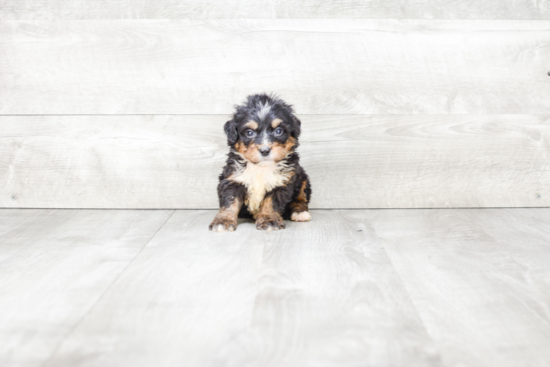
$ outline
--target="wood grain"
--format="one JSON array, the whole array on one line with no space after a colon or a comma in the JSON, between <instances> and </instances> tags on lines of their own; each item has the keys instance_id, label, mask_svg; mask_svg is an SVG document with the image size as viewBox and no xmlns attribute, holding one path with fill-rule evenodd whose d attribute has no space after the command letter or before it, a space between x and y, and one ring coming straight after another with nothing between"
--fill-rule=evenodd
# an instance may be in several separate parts
<instances>
[{"instance_id":1,"label":"wood grain","mask_svg":"<svg viewBox=\"0 0 550 367\"><path fill-rule=\"evenodd\" d=\"M177 211L142 252L143 256L138 257L103 299L72 334L46 366L162 366L170 365L201 366L214 365L217 350L247 327L251 320L261 268L264 233L256 230L253 224L242 224L235 233L216 233L208 231L208 225L217 211ZM83 349L80 343L93 334L94 341Z\"/></svg>"},{"instance_id":2,"label":"wood grain","mask_svg":"<svg viewBox=\"0 0 550 367\"><path fill-rule=\"evenodd\" d=\"M183 20L0 21L0 114L227 114L250 93L277 92L302 114L550 114L550 80L548 76L550 53L550 21L488 20L357 20L351 19L239 20Z\"/></svg>"},{"instance_id":3,"label":"wood grain","mask_svg":"<svg viewBox=\"0 0 550 367\"><path fill-rule=\"evenodd\" d=\"M371 223L374 231L387 251L430 334L440 349L445 366L547 366L550 360L550 275L548 264L550 256L550 210L504 209L470 210L379 211Z\"/></svg>"},{"instance_id":4,"label":"wood grain","mask_svg":"<svg viewBox=\"0 0 550 367\"><path fill-rule=\"evenodd\" d=\"M166 221L172 211L52 210L1 210L0 214L0 364L8 366L198 366L473 366L547 366L550 356L550 272L547 260L550 256L550 209L312 210L313 221L305 223L288 222L286 231L258 232L251 221L241 220L236 233L211 233L206 228L216 211L177 211Z\"/></svg>"},{"instance_id":5,"label":"wood grain","mask_svg":"<svg viewBox=\"0 0 550 367\"><path fill-rule=\"evenodd\" d=\"M34 19L38 20L69 19L154 19L203 18L367 18L445 18L468 19L550 19L550 5L549 1L525 0L488 0L484 1L466 0L418 0L412 1L396 0L392 1L382 0L363 1L355 0L322 1L310 0L295 2L288 0L274 0L267 3L262 1L252 0L245 1L229 0L75 0L68 1L56 0L3 0L0 9L0 19Z\"/></svg>"},{"instance_id":6,"label":"wood grain","mask_svg":"<svg viewBox=\"0 0 550 367\"><path fill-rule=\"evenodd\" d=\"M0 366L41 366L50 356L70 331L93 306L168 218L173 211L130 211L16 210L0 210L0 328Z\"/></svg>"},{"instance_id":7,"label":"wood grain","mask_svg":"<svg viewBox=\"0 0 550 367\"><path fill-rule=\"evenodd\" d=\"M406 116L386 115L364 116L324 116L300 115L303 129L300 149L303 165L311 178L313 187L312 208L527 207L550 206L550 119L549 115L437 116ZM0 116L0 207L121 208L217 208L217 177L223 167L228 149L222 127L228 116Z\"/></svg>"},{"instance_id":8,"label":"wood grain","mask_svg":"<svg viewBox=\"0 0 550 367\"><path fill-rule=\"evenodd\" d=\"M286 230L275 233L257 231L252 222L242 222L235 233L210 233L206 229L215 211L178 211L165 225L79 326L68 337L46 366L175 366L343 366L441 366L439 355L423 328L384 251L375 240L374 234L356 213L316 212L312 223L289 223Z\"/></svg>"}]
</instances>

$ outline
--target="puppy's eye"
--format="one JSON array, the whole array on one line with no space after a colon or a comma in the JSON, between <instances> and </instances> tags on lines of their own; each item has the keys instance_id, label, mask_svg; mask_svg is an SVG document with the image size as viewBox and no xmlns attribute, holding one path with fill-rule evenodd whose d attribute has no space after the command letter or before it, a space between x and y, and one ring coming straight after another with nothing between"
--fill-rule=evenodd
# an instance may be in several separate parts
<instances>
[{"instance_id":1,"label":"puppy's eye","mask_svg":"<svg viewBox=\"0 0 550 367\"><path fill-rule=\"evenodd\" d=\"M282 135L283 131L282 128L278 128L274 130L274 135L276 136L278 136Z\"/></svg>"},{"instance_id":2,"label":"puppy's eye","mask_svg":"<svg viewBox=\"0 0 550 367\"><path fill-rule=\"evenodd\" d=\"M247 137L251 137L255 135L255 132L252 130L250 129L246 131L246 135Z\"/></svg>"}]
</instances>

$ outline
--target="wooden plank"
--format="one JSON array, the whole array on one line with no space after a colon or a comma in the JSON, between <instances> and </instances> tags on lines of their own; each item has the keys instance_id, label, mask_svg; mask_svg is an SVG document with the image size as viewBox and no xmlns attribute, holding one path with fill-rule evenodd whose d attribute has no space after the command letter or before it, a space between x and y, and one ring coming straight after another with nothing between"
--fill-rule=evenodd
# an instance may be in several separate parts
<instances>
[{"instance_id":1,"label":"wooden plank","mask_svg":"<svg viewBox=\"0 0 550 367\"><path fill-rule=\"evenodd\" d=\"M70 331L92 307L169 217L173 211L100 211L92 210L82 211L64 210L0 210L0 323L0 366L42 366Z\"/></svg>"},{"instance_id":2,"label":"wooden plank","mask_svg":"<svg viewBox=\"0 0 550 367\"><path fill-rule=\"evenodd\" d=\"M241 102L246 95L265 91L278 93L303 114L550 114L550 80L547 73L550 56L550 21L446 20L355 20L351 19L241 20L183 20L0 21L0 114L229 114L233 104Z\"/></svg>"},{"instance_id":3,"label":"wooden plank","mask_svg":"<svg viewBox=\"0 0 550 367\"><path fill-rule=\"evenodd\" d=\"M529 207L550 206L550 116L517 115L467 116L405 116L387 115L365 116L325 116L299 115L303 125L300 149L303 165L311 177L313 189L312 208ZM217 177L223 167L228 149L222 127L228 116L0 116L0 207L121 208L217 208Z\"/></svg>"},{"instance_id":4,"label":"wooden plank","mask_svg":"<svg viewBox=\"0 0 550 367\"><path fill-rule=\"evenodd\" d=\"M550 209L500 209L496 210L468 210L380 211L372 222L372 228L385 247L430 334L441 351L446 366L548 366L550 355L550 273L548 265L550 254Z\"/></svg>"},{"instance_id":5,"label":"wooden plank","mask_svg":"<svg viewBox=\"0 0 550 367\"><path fill-rule=\"evenodd\" d=\"M417 0L413 1L397 0L393 1L381 0L366 1L354 0L325 1L309 0L294 2L287 0L275 0L268 3L255 0L244 1L230 0L106 0L73 0L69 1L55 0L3 0L0 9L0 19L34 19L38 20L61 19L167 19L190 18L351 18L442 18L469 19L550 19L550 5L549 1L525 0L486 1L464 0L459 1L447 0Z\"/></svg>"},{"instance_id":6,"label":"wooden plank","mask_svg":"<svg viewBox=\"0 0 550 367\"><path fill-rule=\"evenodd\" d=\"M215 211L178 211L173 216L84 320L65 340L46 366L191 366L229 365L234 366L399 366L441 366L438 353L422 326L385 253L359 214L316 210L312 223L289 223L286 230L275 233L257 231L253 222L242 222L235 233L216 234L205 230Z\"/></svg>"}]
</instances>

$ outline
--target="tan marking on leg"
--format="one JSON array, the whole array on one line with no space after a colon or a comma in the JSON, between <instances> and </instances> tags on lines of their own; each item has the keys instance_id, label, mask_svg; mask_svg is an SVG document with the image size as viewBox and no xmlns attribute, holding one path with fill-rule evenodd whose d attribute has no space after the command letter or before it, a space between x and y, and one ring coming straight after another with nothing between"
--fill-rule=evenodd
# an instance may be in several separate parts
<instances>
[{"instance_id":1,"label":"tan marking on leg","mask_svg":"<svg viewBox=\"0 0 550 367\"><path fill-rule=\"evenodd\" d=\"M292 214L291 215L291 220L296 221L308 221L312 219L308 211L308 205L307 196L305 191L308 181L304 180L300 189L298 196L292 201L290 205Z\"/></svg>"},{"instance_id":2,"label":"tan marking on leg","mask_svg":"<svg viewBox=\"0 0 550 367\"><path fill-rule=\"evenodd\" d=\"M276 118L272 120L271 125L273 129L274 129L282 123L282 120L278 118Z\"/></svg>"},{"instance_id":3,"label":"tan marking on leg","mask_svg":"<svg viewBox=\"0 0 550 367\"><path fill-rule=\"evenodd\" d=\"M241 208L242 203L239 199L235 199L233 203L228 207L222 207L217 214L212 222L209 227L210 230L220 232L235 231L237 227L237 222L238 214Z\"/></svg>"},{"instance_id":4,"label":"tan marking on leg","mask_svg":"<svg viewBox=\"0 0 550 367\"><path fill-rule=\"evenodd\" d=\"M261 204L260 209L256 216L256 228L260 230L265 230L270 231L277 230L285 228L284 222L282 216L278 212L274 211L273 206L272 198L271 196L264 199Z\"/></svg>"},{"instance_id":5,"label":"tan marking on leg","mask_svg":"<svg viewBox=\"0 0 550 367\"><path fill-rule=\"evenodd\" d=\"M255 130L257 129L259 125L256 121L252 120L249 120L244 126L249 128Z\"/></svg>"}]
</instances>

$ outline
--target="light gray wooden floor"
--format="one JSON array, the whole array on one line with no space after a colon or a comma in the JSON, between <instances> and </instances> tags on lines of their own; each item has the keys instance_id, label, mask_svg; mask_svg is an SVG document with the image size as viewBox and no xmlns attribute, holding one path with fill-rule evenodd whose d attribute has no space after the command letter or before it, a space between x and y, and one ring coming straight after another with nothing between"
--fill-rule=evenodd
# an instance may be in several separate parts
<instances>
[{"instance_id":1,"label":"light gray wooden floor","mask_svg":"<svg viewBox=\"0 0 550 367\"><path fill-rule=\"evenodd\" d=\"M311 223L289 223L283 232L258 232L251 222L243 221L235 233L208 233L207 226L215 212L204 210L0 210L0 366L372 366L550 366L550 209L316 210Z\"/></svg>"}]
</instances>

